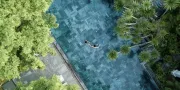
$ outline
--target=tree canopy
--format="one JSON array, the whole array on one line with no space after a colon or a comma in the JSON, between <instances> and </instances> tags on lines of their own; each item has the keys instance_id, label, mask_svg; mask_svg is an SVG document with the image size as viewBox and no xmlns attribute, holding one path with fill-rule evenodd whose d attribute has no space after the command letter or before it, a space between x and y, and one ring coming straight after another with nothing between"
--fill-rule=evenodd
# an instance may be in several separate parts
<instances>
[{"instance_id":1,"label":"tree canopy","mask_svg":"<svg viewBox=\"0 0 180 90\"><path fill-rule=\"evenodd\" d=\"M63 85L58 78L54 75L52 78L48 79L44 77L41 77L40 79L33 81L32 81L28 84L22 84L21 82L19 83L17 89L15 90L79 90L79 87L76 85Z\"/></svg>"},{"instance_id":2,"label":"tree canopy","mask_svg":"<svg viewBox=\"0 0 180 90\"><path fill-rule=\"evenodd\" d=\"M180 30L180 26L178 22L180 21L179 11L180 5L180 1L178 0L163 0L162 4L164 5L164 8L161 8L162 10L164 9L165 12L158 16L157 11L159 8L154 4L152 0L127 0L129 1L121 0L115 0L115 9L120 10L123 12L122 16L118 19L116 28L115 28L117 35L124 39L128 40L131 39L133 43L133 44L137 44L142 43L142 40L147 39L148 39L148 43L146 42L141 45L150 44L148 45L153 45L157 50L157 52L148 52L152 54L153 58L157 58L159 55L157 54L158 50L162 56L165 56L164 52L165 53L172 54L179 53L179 46L177 40L180 38L178 38ZM167 48L162 48L165 47Z\"/></svg>"},{"instance_id":3,"label":"tree canopy","mask_svg":"<svg viewBox=\"0 0 180 90\"><path fill-rule=\"evenodd\" d=\"M124 45L120 48L120 52L125 55L126 55L130 53L130 47L128 45Z\"/></svg>"},{"instance_id":4,"label":"tree canopy","mask_svg":"<svg viewBox=\"0 0 180 90\"><path fill-rule=\"evenodd\" d=\"M20 72L23 71L27 70L31 68L32 69L42 68L45 66L44 65L39 59L36 55L38 54L44 56L48 53L52 53L52 49L50 49L49 45L53 40L50 36L50 28L54 28L58 26L56 23L56 19L55 16L46 13L46 11L51 3L51 0L0 0L0 52L0 79L2 80L6 79L10 79L18 77Z\"/></svg>"},{"instance_id":5,"label":"tree canopy","mask_svg":"<svg viewBox=\"0 0 180 90\"><path fill-rule=\"evenodd\" d=\"M141 52L139 54L139 59L142 61L146 61L148 65L150 65L159 81L160 81L162 86L162 90L168 89L166 90L179 90L179 86L177 84L178 81L173 77L172 76L170 72L175 69L176 69L180 66L179 59L175 57L180 55L180 4L180 0L162 0L161 4L154 2L154 0L115 0L114 4L116 4L114 6L116 10L120 10L123 12L122 16L118 19L116 28L115 28L117 35L124 39L128 40L132 40L132 44L131 45L137 46L141 46L140 48ZM170 82L175 85L170 86L166 83L166 81L170 81Z\"/></svg>"},{"instance_id":6,"label":"tree canopy","mask_svg":"<svg viewBox=\"0 0 180 90\"><path fill-rule=\"evenodd\" d=\"M139 55L140 60L148 62L150 59L151 58L149 52L145 51L142 51Z\"/></svg>"},{"instance_id":7,"label":"tree canopy","mask_svg":"<svg viewBox=\"0 0 180 90\"><path fill-rule=\"evenodd\" d=\"M118 55L118 52L114 50L110 50L108 54L108 58L111 60L113 60L117 59Z\"/></svg>"}]
</instances>

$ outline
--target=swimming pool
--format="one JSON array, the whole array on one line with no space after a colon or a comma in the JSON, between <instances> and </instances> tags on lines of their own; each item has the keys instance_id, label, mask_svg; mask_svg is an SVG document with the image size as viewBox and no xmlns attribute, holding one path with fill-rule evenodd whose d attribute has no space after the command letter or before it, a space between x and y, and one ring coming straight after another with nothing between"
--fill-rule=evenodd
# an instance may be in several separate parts
<instances>
[{"instance_id":1,"label":"swimming pool","mask_svg":"<svg viewBox=\"0 0 180 90\"><path fill-rule=\"evenodd\" d=\"M53 13L57 17L57 21L61 26L56 30L52 30L52 33L55 38L57 42L61 47L68 58L73 67L85 84L89 90L156 90L156 88L144 72L141 66L137 56L137 52L138 48L134 48L130 54L126 56L119 54L117 61L112 61L108 60L107 56L107 52L112 49L116 49L119 50L120 46L125 44L129 44L131 41L126 41L116 36L113 30L114 26L116 25L116 21L120 13L115 12L109 5L101 0L91 0L91 2L88 0L54 0L48 12ZM100 48L93 48L89 46L84 43L85 40L87 40L94 44L98 44Z\"/></svg>"}]
</instances>

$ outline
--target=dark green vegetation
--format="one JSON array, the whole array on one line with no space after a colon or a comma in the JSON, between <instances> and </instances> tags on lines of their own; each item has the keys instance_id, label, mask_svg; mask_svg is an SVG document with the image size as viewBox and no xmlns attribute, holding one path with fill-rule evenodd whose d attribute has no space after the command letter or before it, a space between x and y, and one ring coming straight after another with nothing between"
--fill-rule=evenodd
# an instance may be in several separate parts
<instances>
[{"instance_id":1,"label":"dark green vegetation","mask_svg":"<svg viewBox=\"0 0 180 90\"><path fill-rule=\"evenodd\" d=\"M54 76L50 79L48 79L44 77L42 77L38 80L32 81L28 84L24 84L20 83L19 84L16 90L79 90L79 87L75 85L63 85L56 76Z\"/></svg>"},{"instance_id":2,"label":"dark green vegetation","mask_svg":"<svg viewBox=\"0 0 180 90\"><path fill-rule=\"evenodd\" d=\"M50 28L53 28L58 26L55 22L56 19L55 16L48 14L45 13L51 3L51 0L39 0L41 1L33 0L0 0L0 52L0 79L3 80L8 80L10 79L19 77L19 73L23 71L29 70L30 68L33 69L44 68L44 65L39 59L36 55L37 54L45 56L48 52L52 52L52 51L49 46L49 45L53 40L50 36Z\"/></svg>"},{"instance_id":3,"label":"dark green vegetation","mask_svg":"<svg viewBox=\"0 0 180 90\"><path fill-rule=\"evenodd\" d=\"M111 50L108 54L108 58L111 60L115 60L118 56L118 52L114 50Z\"/></svg>"},{"instance_id":4,"label":"dark green vegetation","mask_svg":"<svg viewBox=\"0 0 180 90\"><path fill-rule=\"evenodd\" d=\"M47 15L46 11L49 7L52 1L53 0L0 0L0 84L1 86L4 81L20 77L19 74L24 71L26 71L30 69L43 69L45 66L43 62L39 59L40 56L44 56L48 53L54 54L54 51L50 47L50 43L54 42L52 37L51 39L50 32L50 28L54 28L58 27L58 24L56 24L56 19L54 15L48 14ZM47 90L47 89L43 89L47 87L49 90L56 90L62 86L58 81L53 77L50 81L44 78L39 79L41 80L31 82L28 86L26 85L22 85L19 90L39 90L41 89L36 89L41 87L42 89L42 90ZM69 90L75 90L73 89L72 89L68 87L67 88ZM66 88L66 86L63 86L64 87Z\"/></svg>"},{"instance_id":5,"label":"dark green vegetation","mask_svg":"<svg viewBox=\"0 0 180 90\"><path fill-rule=\"evenodd\" d=\"M141 52L139 54L139 59L146 62L151 66L158 79L162 85L162 90L180 90L179 84L178 80L171 75L171 71L180 67L180 62L178 58L175 58L175 55L178 56L180 55L180 0L162 0L163 2L164 7L157 7L154 3L153 5L153 0L115 0L114 5L115 9L123 12L123 15L119 18L117 22L117 26L115 29L116 34L120 37L127 40L132 40L132 46L127 47L127 45L120 47L122 55L123 53L127 54L130 50L128 49L135 47L139 47L141 48ZM160 9L165 11L163 12L165 13L158 13Z\"/></svg>"}]
</instances>

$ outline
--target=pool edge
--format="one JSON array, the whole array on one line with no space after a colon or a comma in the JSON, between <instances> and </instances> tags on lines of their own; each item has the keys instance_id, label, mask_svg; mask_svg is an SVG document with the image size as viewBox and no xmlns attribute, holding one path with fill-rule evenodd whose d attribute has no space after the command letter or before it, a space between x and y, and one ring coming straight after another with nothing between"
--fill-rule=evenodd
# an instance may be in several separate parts
<instances>
[{"instance_id":1,"label":"pool edge","mask_svg":"<svg viewBox=\"0 0 180 90\"><path fill-rule=\"evenodd\" d=\"M71 73L72 73L74 78L78 81L79 85L80 87L81 85L81 89L86 90L88 90L84 83L79 76L75 71L72 66L69 62L67 57L64 53L60 46L56 41L56 39L53 43L53 44L55 48L59 53L62 57L64 61L68 68L69 70L70 68Z\"/></svg>"}]
</instances>

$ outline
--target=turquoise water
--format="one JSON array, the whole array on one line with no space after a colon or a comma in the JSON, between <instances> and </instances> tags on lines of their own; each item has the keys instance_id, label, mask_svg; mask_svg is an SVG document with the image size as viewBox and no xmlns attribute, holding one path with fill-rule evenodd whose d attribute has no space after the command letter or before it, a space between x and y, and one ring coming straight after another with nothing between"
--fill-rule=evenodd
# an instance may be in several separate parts
<instances>
[{"instance_id":1,"label":"turquoise water","mask_svg":"<svg viewBox=\"0 0 180 90\"><path fill-rule=\"evenodd\" d=\"M57 42L61 47L68 58L70 62L85 84L89 90L156 90L154 85L144 72L141 66L137 56L137 48L133 48L130 54L126 56L119 54L118 60L114 61L108 60L107 56L107 52L112 49L119 50L120 45L129 44L131 41L126 41L116 36L113 29L116 24L117 19L121 14L114 11L107 3L100 0L54 0L54 1L50 8L48 12L53 13L57 17L57 21L61 26L56 30L52 30L52 33L57 41ZM83 42L87 40L94 44L98 44L99 48L94 49Z\"/></svg>"}]
</instances>

